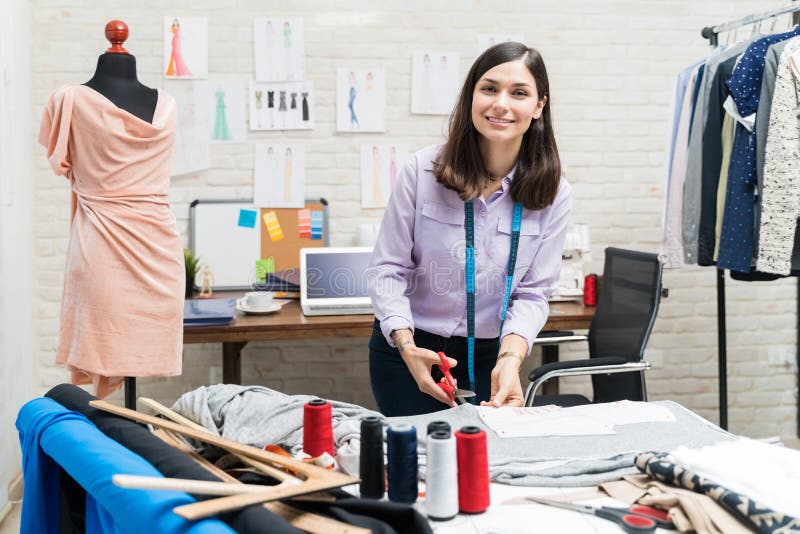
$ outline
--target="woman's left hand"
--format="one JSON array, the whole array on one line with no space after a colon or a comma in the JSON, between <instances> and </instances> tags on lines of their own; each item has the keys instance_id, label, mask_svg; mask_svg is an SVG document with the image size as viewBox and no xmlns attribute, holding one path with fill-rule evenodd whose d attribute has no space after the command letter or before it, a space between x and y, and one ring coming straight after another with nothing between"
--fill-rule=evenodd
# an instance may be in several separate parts
<instances>
[{"instance_id":1,"label":"woman's left hand","mask_svg":"<svg viewBox=\"0 0 800 534\"><path fill-rule=\"evenodd\" d=\"M488 402L482 401L480 406L492 406L496 407L505 406L523 406L524 402L524 398L519 375L520 362L515 358L502 358L497 361L491 375L491 396Z\"/></svg>"}]
</instances>

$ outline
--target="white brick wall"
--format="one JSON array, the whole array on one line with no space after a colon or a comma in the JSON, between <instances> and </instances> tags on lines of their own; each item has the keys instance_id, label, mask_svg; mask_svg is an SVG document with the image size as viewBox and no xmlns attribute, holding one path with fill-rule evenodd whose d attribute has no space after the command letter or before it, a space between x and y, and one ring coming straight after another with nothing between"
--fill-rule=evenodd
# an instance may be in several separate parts
<instances>
[{"instance_id":1,"label":"white brick wall","mask_svg":"<svg viewBox=\"0 0 800 534\"><path fill-rule=\"evenodd\" d=\"M563 160L575 192L574 222L591 223L596 271L602 269L602 249L610 245L657 251L659 243L668 105L675 72L704 54L708 47L699 34L702 27L784 4L776 0L637 1L625 0L515 2L411 0L392 2L295 0L289 12L283 4L258 0L105 1L102 6L85 0L33 0L32 37L33 105L31 121L36 126L46 96L63 81L83 82L92 75L97 55L104 50L103 25L114 17L128 22L133 35L126 45L137 58L141 80L148 85L170 87L161 77L161 22L164 12L209 16L210 74L246 78L253 76L252 18L258 16L303 16L305 24L306 70L317 91L317 124L314 132L249 133L249 140L300 140L308 145L306 196L325 196L330 202L332 244L352 244L357 223L379 220L380 210L362 210L359 195L359 144L366 141L407 142L412 151L439 140L447 122L441 117L410 116L410 52L417 47L458 51L463 74L474 56L476 34L523 32L528 43L542 51L550 72L554 117ZM795 436L795 368L766 365L770 346L795 350L795 280L760 284L728 283L730 428L747 435ZM652 399L673 398L712 420L717 420L715 272L710 269L693 268L664 274L670 297L664 301L647 353L656 368L647 376ZM292 393L314 393L373 406L368 380L366 339L281 343L254 343L245 348L243 361L245 382L265 384ZM67 183L49 173L41 149L34 156L35 329L38 386L43 390L66 378L64 371L53 366L68 219ZM335 69L340 66L386 68L388 91L387 134L335 134ZM173 180L171 201L185 239L189 201L198 197L238 198L251 195L252 147L248 145L213 145L211 170ZM140 380L140 392L171 403L181 392L221 378L219 345L187 346L182 378ZM576 350L567 350L564 357L578 357Z\"/></svg>"}]
</instances>

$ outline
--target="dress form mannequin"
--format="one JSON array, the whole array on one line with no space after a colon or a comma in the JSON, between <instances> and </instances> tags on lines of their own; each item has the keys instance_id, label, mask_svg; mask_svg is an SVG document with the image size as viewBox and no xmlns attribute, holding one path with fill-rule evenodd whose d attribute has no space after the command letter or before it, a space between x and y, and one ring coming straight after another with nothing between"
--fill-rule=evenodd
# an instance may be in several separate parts
<instances>
[{"instance_id":1,"label":"dress form mannequin","mask_svg":"<svg viewBox=\"0 0 800 534\"><path fill-rule=\"evenodd\" d=\"M117 20L112 20L105 26L105 36L113 44L105 53L99 56L95 73L93 77L83 85L91 88L104 96L118 107L147 122L152 122L158 98L158 91L144 85L138 81L136 73L136 60L122 45L129 35L128 27L124 22Z\"/></svg>"}]
</instances>

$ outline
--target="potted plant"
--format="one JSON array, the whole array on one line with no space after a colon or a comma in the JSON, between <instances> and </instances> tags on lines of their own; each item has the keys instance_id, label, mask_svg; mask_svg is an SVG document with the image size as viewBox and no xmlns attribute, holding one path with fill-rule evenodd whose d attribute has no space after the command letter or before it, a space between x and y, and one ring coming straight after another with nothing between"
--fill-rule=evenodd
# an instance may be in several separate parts
<instances>
[{"instance_id":1,"label":"potted plant","mask_svg":"<svg viewBox=\"0 0 800 534\"><path fill-rule=\"evenodd\" d=\"M190 249L184 249L184 255L186 279L185 298L191 298L194 290L195 277L199 269L199 257Z\"/></svg>"}]
</instances>

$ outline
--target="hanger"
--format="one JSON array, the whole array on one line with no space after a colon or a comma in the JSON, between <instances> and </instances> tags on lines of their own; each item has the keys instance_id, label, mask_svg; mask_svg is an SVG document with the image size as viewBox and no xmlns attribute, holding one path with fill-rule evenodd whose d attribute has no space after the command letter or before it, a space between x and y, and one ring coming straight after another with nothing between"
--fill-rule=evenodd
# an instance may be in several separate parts
<instances>
[{"instance_id":1,"label":"hanger","mask_svg":"<svg viewBox=\"0 0 800 534\"><path fill-rule=\"evenodd\" d=\"M105 401L97 400L89 402L94 408L158 428L162 428L187 437L216 446L252 461L269 466L275 473L284 469L296 474L301 481L297 483L282 483L277 486L266 487L263 492L233 495L176 507L173 511L184 519L194 520L252 505L340 487L356 483L358 479L341 473L333 472L311 464L265 451L218 436L187 426L114 405Z\"/></svg>"}]
</instances>

